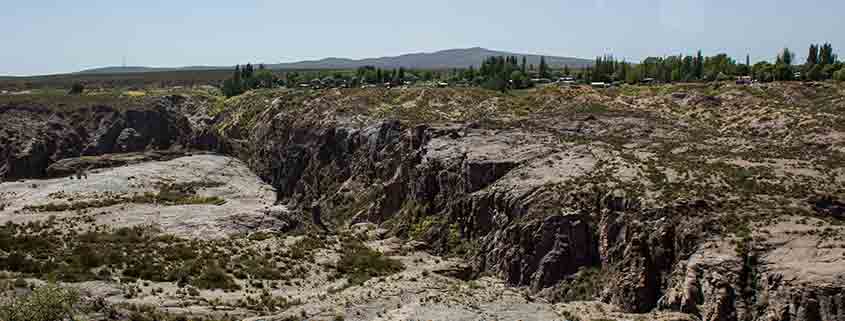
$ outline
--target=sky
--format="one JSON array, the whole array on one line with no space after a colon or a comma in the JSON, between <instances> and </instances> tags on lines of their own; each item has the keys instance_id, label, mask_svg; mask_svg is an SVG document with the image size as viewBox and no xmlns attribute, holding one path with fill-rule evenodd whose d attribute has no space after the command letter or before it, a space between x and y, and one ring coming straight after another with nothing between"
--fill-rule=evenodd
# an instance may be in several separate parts
<instances>
[{"instance_id":1,"label":"sky","mask_svg":"<svg viewBox=\"0 0 845 321\"><path fill-rule=\"evenodd\" d=\"M753 61L772 59L784 46L792 49L802 60L810 43L831 42L841 57L845 55L845 9L845 0L542 0L427 0L423 1L377 0L338 1L316 0L279 1L261 0L169 0L101 0L57 1L37 0L0 0L0 75L38 75L71 72L98 67L127 65L166 67L203 65L226 66L242 63L278 63L329 57L366 58L457 48L481 47L512 52L590 58L607 53L633 62L647 57L692 53L700 48L706 56L726 52L741 61L749 53Z\"/></svg>"}]
</instances>

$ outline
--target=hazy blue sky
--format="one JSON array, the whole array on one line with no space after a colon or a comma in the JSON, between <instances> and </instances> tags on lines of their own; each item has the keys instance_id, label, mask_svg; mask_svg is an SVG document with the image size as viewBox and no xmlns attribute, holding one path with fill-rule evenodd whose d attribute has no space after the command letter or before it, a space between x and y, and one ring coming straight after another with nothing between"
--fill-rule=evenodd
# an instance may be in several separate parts
<instances>
[{"instance_id":1,"label":"hazy blue sky","mask_svg":"<svg viewBox=\"0 0 845 321\"><path fill-rule=\"evenodd\" d=\"M753 59L770 59L786 45L803 57L810 42L830 41L838 51L845 47L845 1L839 0L533 0L451 0L402 1L398 0L299 0L295 1L135 0L131 1L113 0L48 1L44 0L0 0L0 44L0 75L23 75L67 72L108 65L120 65L125 55L128 65L163 66L205 65L232 65L245 62L283 62L331 56L357 58L480 46L493 49L564 56L591 57L607 52L636 61L650 55L665 55L702 49L707 54L726 52L737 57L750 53Z\"/></svg>"}]
</instances>

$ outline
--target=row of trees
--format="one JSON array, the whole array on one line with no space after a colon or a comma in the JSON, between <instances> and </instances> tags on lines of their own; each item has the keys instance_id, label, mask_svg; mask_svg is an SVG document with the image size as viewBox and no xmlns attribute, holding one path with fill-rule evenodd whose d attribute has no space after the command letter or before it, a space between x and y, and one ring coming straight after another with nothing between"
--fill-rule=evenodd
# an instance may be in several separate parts
<instances>
[{"instance_id":1,"label":"row of trees","mask_svg":"<svg viewBox=\"0 0 845 321\"><path fill-rule=\"evenodd\" d=\"M695 56L689 55L670 56L665 58L661 57L650 57L635 65L626 62L620 61L609 55L596 58L595 62L593 67L582 70L578 77L591 81L599 81L603 82L622 81L633 83L637 83L647 79L653 79L657 81L670 82L725 79L737 75L744 75L748 73L748 66L739 64L724 53L710 57L704 57L700 51Z\"/></svg>"},{"instance_id":2,"label":"row of trees","mask_svg":"<svg viewBox=\"0 0 845 321\"><path fill-rule=\"evenodd\" d=\"M616 82L638 83L651 79L660 82L681 82L726 80L741 76L750 76L760 81L819 80L834 79L845 81L845 69L837 57L831 44L826 43L821 45L813 44L809 48L806 62L802 65L795 65L795 54L788 49L782 50L773 63L762 61L752 65L747 54L744 62L739 62L724 53L705 57L700 50L694 55L682 55L663 57L649 57L638 64L632 64L609 55L597 57L593 66L575 71L566 66L561 69L552 69L542 56L536 70L534 65L527 65L527 57L503 56L486 58L477 70L473 65L466 69L435 70L382 69L371 66L361 67L354 71L340 71L288 72L277 76L260 64L257 69L250 64L235 67L233 75L223 83L223 92L228 98L252 89L282 86L293 86L318 80L322 83L342 84L355 87L365 84L385 84L398 85L408 81L428 81L439 80L478 86L499 91L528 88L534 86L531 76L547 79L571 75L588 82Z\"/></svg>"},{"instance_id":3,"label":"row of trees","mask_svg":"<svg viewBox=\"0 0 845 321\"><path fill-rule=\"evenodd\" d=\"M271 88L276 87L279 83L278 78L269 70L262 65L259 65L257 72L251 64L247 64L242 69L240 65L236 66L232 77L223 82L222 90L225 96L228 97L236 96L249 90L260 88Z\"/></svg>"},{"instance_id":4,"label":"row of trees","mask_svg":"<svg viewBox=\"0 0 845 321\"><path fill-rule=\"evenodd\" d=\"M366 67L361 67L356 70L356 76L349 80L355 87L361 83L370 84L385 84L398 85L403 83L409 78L417 79L418 76L407 73L405 68L391 69L382 69L371 66L364 66Z\"/></svg>"},{"instance_id":5,"label":"row of trees","mask_svg":"<svg viewBox=\"0 0 845 321\"><path fill-rule=\"evenodd\" d=\"M498 57L489 57L483 61L477 73L474 70L472 66L468 69L468 75L464 78L469 81L480 85L485 88L493 90L504 91L511 89L516 89L527 88L533 85L527 75L526 59L524 56L520 65L516 56L505 57L501 56Z\"/></svg>"},{"instance_id":6,"label":"row of trees","mask_svg":"<svg viewBox=\"0 0 845 321\"><path fill-rule=\"evenodd\" d=\"M845 80L845 71L842 71L842 65L837 63L837 56L835 55L831 44L826 43L821 45L814 44L810 45L806 62L803 67L803 72L806 79L813 80L821 80L838 77L841 80Z\"/></svg>"},{"instance_id":7,"label":"row of trees","mask_svg":"<svg viewBox=\"0 0 845 321\"><path fill-rule=\"evenodd\" d=\"M353 71L346 70L324 71L292 71L281 73L274 73L259 64L257 68L250 64L236 66L232 75L222 83L222 91L228 97L236 96L249 90L260 88L273 88L283 86L294 87L303 84L311 84L316 81L323 85L335 86L342 85L356 87L366 84L389 84L394 86L402 84L406 81L429 81L442 80L447 81L460 79L467 72L463 70L411 70L403 68L393 69L383 69L372 66L365 66Z\"/></svg>"},{"instance_id":8,"label":"row of trees","mask_svg":"<svg viewBox=\"0 0 845 321\"><path fill-rule=\"evenodd\" d=\"M703 81L723 80L732 79L738 76L750 76L761 81L822 80L834 78L844 80L845 71L840 72L844 65L838 61L830 44L811 45L806 63L802 65L795 65L795 54L787 48L779 53L774 63L763 61L751 65L749 56L745 56L745 62L741 64L726 54L705 57L699 50L696 55L682 55L665 57L650 57L635 65L615 59L612 55L597 57L593 67L582 70L579 74L580 78L589 81L624 81L630 83L638 83L646 79L653 79L660 82Z\"/></svg>"}]
</instances>

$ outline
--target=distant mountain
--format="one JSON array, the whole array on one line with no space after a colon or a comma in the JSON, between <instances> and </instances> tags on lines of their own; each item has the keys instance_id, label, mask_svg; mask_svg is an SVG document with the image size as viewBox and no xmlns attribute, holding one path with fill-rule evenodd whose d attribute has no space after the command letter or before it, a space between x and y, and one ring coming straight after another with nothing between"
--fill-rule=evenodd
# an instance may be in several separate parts
<instances>
[{"instance_id":1,"label":"distant mountain","mask_svg":"<svg viewBox=\"0 0 845 321\"><path fill-rule=\"evenodd\" d=\"M231 67L203 66L175 67L168 68L158 67L131 66L115 66L111 67L106 67L90 69L76 72L80 74L113 74L134 73L157 72L175 71L196 70L212 70L227 69Z\"/></svg>"},{"instance_id":2,"label":"distant mountain","mask_svg":"<svg viewBox=\"0 0 845 321\"><path fill-rule=\"evenodd\" d=\"M484 59L493 56L513 56L526 57L528 64L539 65L541 55L497 51L476 47L465 49L453 49L427 53L416 53L390 57L370 58L363 59L329 58L318 60L273 64L264 64L271 69L352 69L364 66L373 66L381 68L397 68L401 67L417 69L440 69L463 68L474 66L478 67ZM199 66L172 68L159 68L135 66L131 67L108 67L84 70L78 73L94 74L152 72L190 70L213 70L226 69L232 67L208 66ZM579 68L593 65L593 60L568 57L545 56L546 61L550 66L557 67L568 66L574 68Z\"/></svg>"},{"instance_id":3,"label":"distant mountain","mask_svg":"<svg viewBox=\"0 0 845 321\"><path fill-rule=\"evenodd\" d=\"M415 53L392 57L370 58L357 60L340 58L328 58L320 60L269 65L275 69L349 69L364 66L373 66L381 68L395 68L402 67L418 69L434 69L465 68L471 66L479 66L484 59L493 56L516 56L520 57L525 56L528 64L538 65L540 61L540 56L535 54L527 54L496 51L477 47L466 49L454 49L428 53ZM592 65L593 61L585 59L565 57L546 56L546 61L550 66L557 67L568 66L578 68Z\"/></svg>"}]
</instances>

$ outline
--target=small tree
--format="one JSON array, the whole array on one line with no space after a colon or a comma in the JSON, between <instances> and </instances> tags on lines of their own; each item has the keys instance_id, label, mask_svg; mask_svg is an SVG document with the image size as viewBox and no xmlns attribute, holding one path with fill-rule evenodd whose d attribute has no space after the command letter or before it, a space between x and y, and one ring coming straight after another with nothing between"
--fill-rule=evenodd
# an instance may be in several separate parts
<instances>
[{"instance_id":1,"label":"small tree","mask_svg":"<svg viewBox=\"0 0 845 321\"><path fill-rule=\"evenodd\" d=\"M818 81L822 80L825 78L823 72L823 67L820 65L815 64L810 67L805 76L806 80Z\"/></svg>"},{"instance_id":2,"label":"small tree","mask_svg":"<svg viewBox=\"0 0 845 321\"><path fill-rule=\"evenodd\" d=\"M261 67L255 74L254 78L255 80L256 86L263 88L271 88L275 87L277 80L276 76L270 71Z\"/></svg>"},{"instance_id":3,"label":"small tree","mask_svg":"<svg viewBox=\"0 0 845 321\"><path fill-rule=\"evenodd\" d=\"M85 89L84 85L82 83L78 83L78 82L72 85L68 93L70 95L79 95L83 93Z\"/></svg>"},{"instance_id":4,"label":"small tree","mask_svg":"<svg viewBox=\"0 0 845 321\"><path fill-rule=\"evenodd\" d=\"M549 78L549 68L545 60L545 56L541 56L540 58L539 73L539 77L542 78Z\"/></svg>"},{"instance_id":5,"label":"small tree","mask_svg":"<svg viewBox=\"0 0 845 321\"><path fill-rule=\"evenodd\" d=\"M516 70L511 73L510 78L510 79L513 83L513 87L517 89L521 89L529 87L529 81L527 77L520 71Z\"/></svg>"}]
</instances>

